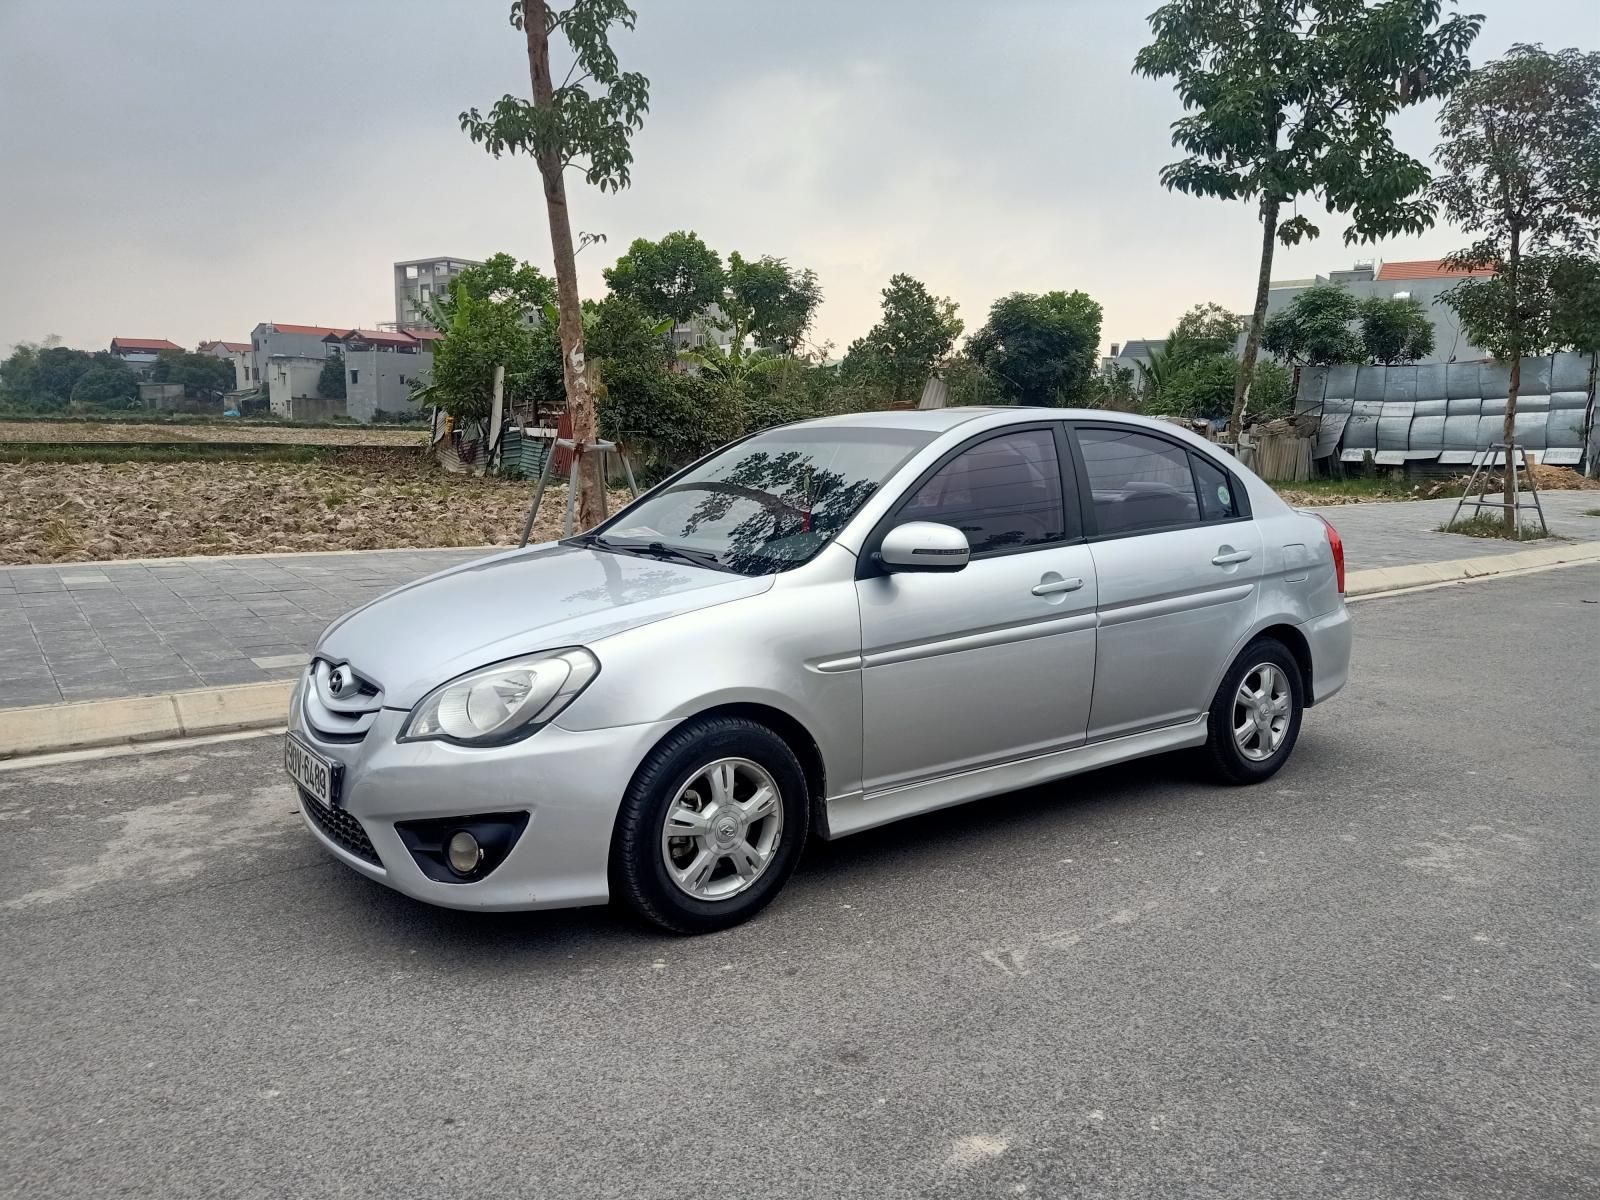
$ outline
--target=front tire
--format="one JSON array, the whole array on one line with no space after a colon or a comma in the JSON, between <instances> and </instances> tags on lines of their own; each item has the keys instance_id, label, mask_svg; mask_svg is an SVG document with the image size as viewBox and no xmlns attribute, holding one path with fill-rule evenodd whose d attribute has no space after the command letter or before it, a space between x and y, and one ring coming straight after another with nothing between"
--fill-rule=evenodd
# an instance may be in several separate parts
<instances>
[{"instance_id":1,"label":"front tire","mask_svg":"<svg viewBox=\"0 0 1600 1200\"><path fill-rule=\"evenodd\" d=\"M747 920L772 900L794 870L809 832L810 804L804 772L790 747L773 730L747 718L727 716L696 719L674 731L646 757L624 796L613 838L610 868L611 895L649 923L677 934L713 932Z\"/></svg>"},{"instance_id":2,"label":"front tire","mask_svg":"<svg viewBox=\"0 0 1600 1200\"><path fill-rule=\"evenodd\" d=\"M1212 703L1208 720L1208 742L1204 752L1212 774L1224 783L1255 784L1270 778L1285 764L1296 745L1304 707L1304 685L1298 663L1286 647L1275 639L1261 638L1249 644L1226 673Z\"/></svg>"}]
</instances>

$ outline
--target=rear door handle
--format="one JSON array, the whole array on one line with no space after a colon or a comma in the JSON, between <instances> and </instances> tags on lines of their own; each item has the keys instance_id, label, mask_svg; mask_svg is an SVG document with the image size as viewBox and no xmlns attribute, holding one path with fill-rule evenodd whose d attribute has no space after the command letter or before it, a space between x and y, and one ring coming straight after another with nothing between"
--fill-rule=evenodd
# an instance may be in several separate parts
<instances>
[{"instance_id":1,"label":"rear door handle","mask_svg":"<svg viewBox=\"0 0 1600 1200\"><path fill-rule=\"evenodd\" d=\"M1033 595L1042 596L1079 590L1084 586L1084 580L1080 578L1064 578L1037 584L1031 590Z\"/></svg>"},{"instance_id":2,"label":"rear door handle","mask_svg":"<svg viewBox=\"0 0 1600 1200\"><path fill-rule=\"evenodd\" d=\"M1242 550L1218 554L1210 560L1215 565L1222 566L1240 563L1247 561L1253 556L1249 550Z\"/></svg>"}]
</instances>

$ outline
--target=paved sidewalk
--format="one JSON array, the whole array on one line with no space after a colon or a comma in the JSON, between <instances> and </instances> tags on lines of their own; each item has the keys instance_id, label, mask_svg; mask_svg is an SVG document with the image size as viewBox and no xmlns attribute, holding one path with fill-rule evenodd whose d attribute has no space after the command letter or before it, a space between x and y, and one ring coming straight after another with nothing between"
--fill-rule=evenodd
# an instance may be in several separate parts
<instances>
[{"instance_id":1,"label":"paved sidewalk","mask_svg":"<svg viewBox=\"0 0 1600 1200\"><path fill-rule=\"evenodd\" d=\"M286 679L297 674L312 643L329 622L347 610L402 583L490 552L487 548L228 557L0 568L0 708L173 692ZM1531 546L1432 532L1449 516L1454 500L1329 506L1322 509L1343 535L1350 571L1519 552ZM1548 494L1545 509L1555 533L1578 541L1600 541L1600 519L1582 515L1586 509L1600 508L1600 492Z\"/></svg>"}]
</instances>

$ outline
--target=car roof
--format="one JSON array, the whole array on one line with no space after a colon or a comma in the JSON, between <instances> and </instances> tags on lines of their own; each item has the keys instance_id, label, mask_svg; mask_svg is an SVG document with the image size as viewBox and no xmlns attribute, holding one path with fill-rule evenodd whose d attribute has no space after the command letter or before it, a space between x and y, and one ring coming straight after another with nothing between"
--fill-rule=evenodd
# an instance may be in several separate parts
<instances>
[{"instance_id":1,"label":"car roof","mask_svg":"<svg viewBox=\"0 0 1600 1200\"><path fill-rule=\"evenodd\" d=\"M1143 416L1118 411L1044 407L998 406L959 406L940 409L876 411L840 414L798 422L788 428L826 428L835 427L916 429L936 433L941 433L966 423L986 417L1009 417L1010 421L1001 423L1036 421L1043 419L1071 419L1119 422L1170 431L1175 427L1169 422L1159 422Z\"/></svg>"}]
</instances>

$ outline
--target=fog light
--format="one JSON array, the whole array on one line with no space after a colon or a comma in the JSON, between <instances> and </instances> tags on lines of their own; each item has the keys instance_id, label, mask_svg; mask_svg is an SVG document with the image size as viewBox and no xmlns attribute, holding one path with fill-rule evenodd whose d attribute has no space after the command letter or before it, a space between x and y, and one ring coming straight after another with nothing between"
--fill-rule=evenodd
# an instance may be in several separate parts
<instances>
[{"instance_id":1,"label":"fog light","mask_svg":"<svg viewBox=\"0 0 1600 1200\"><path fill-rule=\"evenodd\" d=\"M469 832L462 830L454 833L450 838L447 845L447 861L452 870L461 875L470 875L476 871L483 858L483 851L477 839Z\"/></svg>"}]
</instances>

